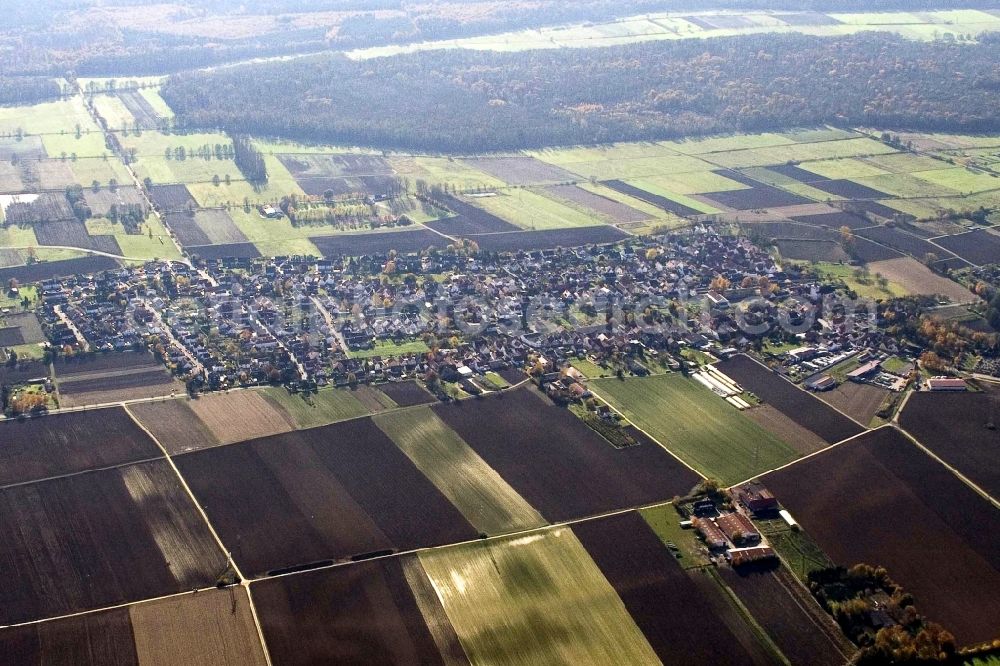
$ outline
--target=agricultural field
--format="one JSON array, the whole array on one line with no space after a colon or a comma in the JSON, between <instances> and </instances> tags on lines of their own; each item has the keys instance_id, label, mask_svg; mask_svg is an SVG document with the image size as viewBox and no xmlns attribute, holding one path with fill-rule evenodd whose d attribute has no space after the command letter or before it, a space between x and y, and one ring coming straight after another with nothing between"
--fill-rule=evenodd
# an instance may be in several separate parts
<instances>
[{"instance_id":1,"label":"agricultural field","mask_svg":"<svg viewBox=\"0 0 1000 666\"><path fill-rule=\"evenodd\" d=\"M285 410L277 407L260 392L251 390L239 390L231 392L203 395L186 403L219 443L228 444L290 431L296 427L294 420Z\"/></svg>"},{"instance_id":2,"label":"agricultural field","mask_svg":"<svg viewBox=\"0 0 1000 666\"><path fill-rule=\"evenodd\" d=\"M538 527L545 524L543 517L429 408L419 410L399 411L374 417L375 424L389 436L414 464L463 514L476 529L482 533L494 535Z\"/></svg>"},{"instance_id":3,"label":"agricultural field","mask_svg":"<svg viewBox=\"0 0 1000 666\"><path fill-rule=\"evenodd\" d=\"M952 252L970 263L978 265L995 262L1000 254L1000 236L987 230L981 229L965 233L933 239L936 244Z\"/></svg>"},{"instance_id":4,"label":"agricultural field","mask_svg":"<svg viewBox=\"0 0 1000 666\"><path fill-rule=\"evenodd\" d=\"M463 516L370 419L357 419L343 423L284 434L177 456L173 459L239 565L251 576L317 562L345 560L375 552L402 550L458 542L475 538L476 532Z\"/></svg>"},{"instance_id":5,"label":"agricultural field","mask_svg":"<svg viewBox=\"0 0 1000 666\"><path fill-rule=\"evenodd\" d=\"M894 429L886 426L787 469L766 475L761 479L837 564L848 566L862 562L886 567L892 578L914 596L916 608L927 617L946 626L961 645L988 640L995 636L995 619L1000 613L1000 560L997 548L1000 520L994 507Z\"/></svg>"},{"instance_id":6,"label":"agricultural field","mask_svg":"<svg viewBox=\"0 0 1000 666\"><path fill-rule=\"evenodd\" d=\"M7 420L0 423L0 430L4 444L0 448L0 486L26 483L43 479L157 458L162 455L155 443L142 431L121 407L84 412L51 415L23 420Z\"/></svg>"},{"instance_id":7,"label":"agricultural field","mask_svg":"<svg viewBox=\"0 0 1000 666\"><path fill-rule=\"evenodd\" d=\"M787 463L799 455L789 446L772 435L695 381L676 374L645 378L607 379L591 382L592 389L597 396L604 399L642 430L646 431L672 452L705 476L717 478L727 485L749 478L760 472Z\"/></svg>"},{"instance_id":8,"label":"agricultural field","mask_svg":"<svg viewBox=\"0 0 1000 666\"><path fill-rule=\"evenodd\" d=\"M617 449L568 411L554 406L533 388L526 387L473 402L434 406L433 411L471 447L476 453L549 521L558 521L667 500L674 495L685 494L700 480L698 475L682 465L661 448L647 444Z\"/></svg>"},{"instance_id":9,"label":"agricultural field","mask_svg":"<svg viewBox=\"0 0 1000 666\"><path fill-rule=\"evenodd\" d=\"M603 225L534 231L502 232L469 237L476 242L482 251L499 252L514 252L589 245L611 244L626 239L628 235L611 226ZM435 243L439 248L442 243Z\"/></svg>"},{"instance_id":10,"label":"agricultural field","mask_svg":"<svg viewBox=\"0 0 1000 666\"><path fill-rule=\"evenodd\" d=\"M293 666L323 663L384 663L459 664L468 662L438 598L430 588L417 555L404 555L264 580L251 584L251 593L257 608L264 637L274 664Z\"/></svg>"},{"instance_id":11,"label":"agricultural field","mask_svg":"<svg viewBox=\"0 0 1000 666\"><path fill-rule=\"evenodd\" d=\"M1000 497L1000 435L995 427L1000 418L1000 393L994 389L971 394L950 394L916 393L910 396L900 416L900 426L948 464L953 466L995 498Z\"/></svg>"},{"instance_id":12,"label":"agricultural field","mask_svg":"<svg viewBox=\"0 0 1000 666\"><path fill-rule=\"evenodd\" d=\"M356 394L364 393L363 388L356 391L350 391L343 389L328 389L309 394L294 394L280 387L264 389L261 393L270 404L289 415L297 428L310 428L329 424L334 422L368 415L370 411Z\"/></svg>"},{"instance_id":13,"label":"agricultural field","mask_svg":"<svg viewBox=\"0 0 1000 666\"><path fill-rule=\"evenodd\" d=\"M875 417L881 406L891 393L887 390L870 384L847 381L842 381L840 385L831 390L816 393L817 397L831 405L860 423L869 424Z\"/></svg>"},{"instance_id":14,"label":"agricultural field","mask_svg":"<svg viewBox=\"0 0 1000 666\"><path fill-rule=\"evenodd\" d=\"M184 385L174 378L150 354L135 352L108 352L90 357L58 358L54 364L60 405L66 407L90 405L179 394L184 392Z\"/></svg>"},{"instance_id":15,"label":"agricultural field","mask_svg":"<svg viewBox=\"0 0 1000 666\"><path fill-rule=\"evenodd\" d=\"M7 535L8 570L20 583L9 589L6 602L0 610L0 623L6 624L65 614L214 585L227 566L225 558L167 462L156 460L0 489L0 524ZM50 535L43 543L32 536L43 533Z\"/></svg>"},{"instance_id":16,"label":"agricultural field","mask_svg":"<svg viewBox=\"0 0 1000 666\"><path fill-rule=\"evenodd\" d=\"M379 390L393 401L398 407L407 407L436 402L436 398L417 383L412 381L403 382L390 383L379 386Z\"/></svg>"},{"instance_id":17,"label":"agricultural field","mask_svg":"<svg viewBox=\"0 0 1000 666\"><path fill-rule=\"evenodd\" d=\"M490 197L483 197L476 199L477 205L485 210L525 230L543 230L593 226L602 224L607 220L563 204L559 201L527 189L515 189ZM513 229L495 229L495 231L509 231ZM439 229L446 232L442 223L436 223L443 226Z\"/></svg>"},{"instance_id":18,"label":"agricultural field","mask_svg":"<svg viewBox=\"0 0 1000 666\"><path fill-rule=\"evenodd\" d=\"M715 663L758 663L761 657L769 661L763 647L758 645L745 646L729 628L712 603L712 598L723 595L723 590L708 590L691 579L639 514L631 513L579 523L572 528L574 533L622 600L627 610L663 664L686 663L692 664ZM700 640L690 641L691 636L698 636Z\"/></svg>"},{"instance_id":19,"label":"agricultural field","mask_svg":"<svg viewBox=\"0 0 1000 666\"><path fill-rule=\"evenodd\" d=\"M914 259L908 257L899 259L871 263L867 266L872 274L880 274L894 284L898 285L909 294L941 295L953 302L958 303L968 302L974 300L975 296L961 285L934 272Z\"/></svg>"},{"instance_id":20,"label":"agricultural field","mask_svg":"<svg viewBox=\"0 0 1000 666\"><path fill-rule=\"evenodd\" d=\"M616 592L572 531L564 527L529 534L420 553L419 558L471 663L585 663L592 664L657 663L657 656Z\"/></svg>"},{"instance_id":21,"label":"agricultural field","mask_svg":"<svg viewBox=\"0 0 1000 666\"><path fill-rule=\"evenodd\" d=\"M185 399L165 399L160 401L135 403L128 406L127 410L156 440L169 454L176 454L220 445L220 441L189 405L189 401Z\"/></svg>"},{"instance_id":22,"label":"agricultural field","mask_svg":"<svg viewBox=\"0 0 1000 666\"><path fill-rule=\"evenodd\" d=\"M598 215L608 219L615 223L643 222L650 219L651 215L637 208L632 207L613 199L575 185L557 185L544 188L542 192L550 198L561 200L577 207L581 207Z\"/></svg>"},{"instance_id":23,"label":"agricultural field","mask_svg":"<svg viewBox=\"0 0 1000 666\"><path fill-rule=\"evenodd\" d=\"M84 666L167 666L173 664L218 664L224 666L262 666L265 662L262 647L251 615L247 593L240 587L223 590L211 590L135 604L130 606L0 630L0 648L10 663L25 664L69 663Z\"/></svg>"},{"instance_id":24,"label":"agricultural field","mask_svg":"<svg viewBox=\"0 0 1000 666\"><path fill-rule=\"evenodd\" d=\"M779 375L744 355L739 355L719 363L718 368L748 391L754 394L765 404L770 404L787 416L831 444L835 443L861 433L864 429L859 424L844 416L813 396L795 386Z\"/></svg>"}]
</instances>

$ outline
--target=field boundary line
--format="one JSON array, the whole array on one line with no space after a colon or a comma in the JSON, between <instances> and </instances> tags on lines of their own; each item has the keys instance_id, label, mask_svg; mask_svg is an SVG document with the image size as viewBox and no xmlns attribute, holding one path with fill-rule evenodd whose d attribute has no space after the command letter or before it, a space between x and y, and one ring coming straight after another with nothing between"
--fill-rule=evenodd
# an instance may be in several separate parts
<instances>
[{"instance_id":1,"label":"field boundary line","mask_svg":"<svg viewBox=\"0 0 1000 666\"><path fill-rule=\"evenodd\" d=\"M892 426L926 454L948 470L966 485L993 505L995 508L1000 509L1000 502L981 487L966 476L957 469L945 461L911 434L899 425Z\"/></svg>"},{"instance_id":2,"label":"field boundary line","mask_svg":"<svg viewBox=\"0 0 1000 666\"><path fill-rule=\"evenodd\" d=\"M785 464L762 473L729 487L732 488L749 482L762 477L766 475L780 471L832 450L842 445L869 434L888 427L892 427L891 424L886 424L873 429L868 429L818 450L789 462Z\"/></svg>"},{"instance_id":3,"label":"field boundary line","mask_svg":"<svg viewBox=\"0 0 1000 666\"><path fill-rule=\"evenodd\" d=\"M96 467L57 475L24 481L16 482L0 486L0 491L23 486L75 477L85 474L119 469L133 465L143 464L163 460L163 456L157 456L155 457L139 459L100 467Z\"/></svg>"},{"instance_id":4,"label":"field boundary line","mask_svg":"<svg viewBox=\"0 0 1000 666\"><path fill-rule=\"evenodd\" d=\"M223 588L211 587L199 588L128 602L124 602L117 604L70 613L10 624L0 625L0 629L5 629L29 626L89 615L119 609L126 609L132 606L177 598L189 595L194 595L219 589L227 589L235 586L227 586Z\"/></svg>"},{"instance_id":5,"label":"field boundary line","mask_svg":"<svg viewBox=\"0 0 1000 666\"><path fill-rule=\"evenodd\" d=\"M699 476L703 480L707 478L703 473L693 467L668 448L661 442L635 423L619 410L608 400L595 391L592 385L588 383L588 390L596 397L602 401L613 411L633 427L654 442L664 450L672 457Z\"/></svg>"},{"instance_id":6,"label":"field boundary line","mask_svg":"<svg viewBox=\"0 0 1000 666\"><path fill-rule=\"evenodd\" d=\"M271 666L272 662L252 596L250 592L249 582L243 574L231 553L226 547L194 493L166 449L146 426L142 424L127 406L122 407L128 415L154 442L163 453L167 462L170 466L212 535L220 549L225 555L229 565L240 578L240 584L246 591L248 602L267 666Z\"/></svg>"}]
</instances>

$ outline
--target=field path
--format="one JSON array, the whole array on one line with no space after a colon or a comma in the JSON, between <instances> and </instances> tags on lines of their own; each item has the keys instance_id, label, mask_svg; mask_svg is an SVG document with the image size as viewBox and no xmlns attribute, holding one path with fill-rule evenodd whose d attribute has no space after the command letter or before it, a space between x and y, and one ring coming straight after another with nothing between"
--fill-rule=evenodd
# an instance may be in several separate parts
<instances>
[{"instance_id":1,"label":"field path","mask_svg":"<svg viewBox=\"0 0 1000 666\"><path fill-rule=\"evenodd\" d=\"M250 582L240 570L230 551L227 550L223 542L204 509L173 460L170 454L156 438L152 432L148 430L128 408L124 406L125 411L129 416L155 443L162 452L171 468L221 550L226 556L229 566L239 578L240 585L245 588L249 602L250 609L266 662L270 666L272 662L267 646L258 614L249 588Z\"/></svg>"}]
</instances>

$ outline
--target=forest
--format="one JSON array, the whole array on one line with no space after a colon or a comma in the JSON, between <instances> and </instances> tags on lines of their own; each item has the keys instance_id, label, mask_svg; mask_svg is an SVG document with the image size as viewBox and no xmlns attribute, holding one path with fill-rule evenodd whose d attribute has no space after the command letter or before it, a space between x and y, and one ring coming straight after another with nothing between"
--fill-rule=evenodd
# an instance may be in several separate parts
<instances>
[{"instance_id":1,"label":"forest","mask_svg":"<svg viewBox=\"0 0 1000 666\"><path fill-rule=\"evenodd\" d=\"M379 45L465 37L562 24L609 20L648 12L726 10L838 11L842 12L997 7L995 0L711 0L631 0L627 3L610 0L517 0L501 3L494 0L431 0L414 4L399 0L262 0L251 3L225 3L214 0L178 0L168 5L150 0L41 0L32 3L4 2L4 22L0 29L0 58L6 75L129 76L166 73L259 57L359 48ZM150 13L171 9L161 22L136 21L135 7L150 6ZM227 24L256 16L256 30L227 30Z\"/></svg>"},{"instance_id":2,"label":"forest","mask_svg":"<svg viewBox=\"0 0 1000 666\"><path fill-rule=\"evenodd\" d=\"M498 53L459 50L428 52L357 62L336 54L171 76L163 91L182 128L220 128L235 133L425 151L476 152L549 146L661 139L700 134L828 124L939 131L996 131L1000 107L1000 38L983 39L980 43L916 42L880 32L841 38L820 38L790 34L646 43L612 48Z\"/></svg>"}]
</instances>

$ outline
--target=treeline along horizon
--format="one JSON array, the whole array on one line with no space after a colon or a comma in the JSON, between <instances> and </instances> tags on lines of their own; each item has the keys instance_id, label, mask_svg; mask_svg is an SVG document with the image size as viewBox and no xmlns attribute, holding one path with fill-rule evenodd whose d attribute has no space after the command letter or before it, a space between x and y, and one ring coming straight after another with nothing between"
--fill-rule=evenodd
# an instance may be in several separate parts
<instances>
[{"instance_id":1,"label":"treeline along horizon","mask_svg":"<svg viewBox=\"0 0 1000 666\"><path fill-rule=\"evenodd\" d=\"M456 50L433 51L361 61L330 55L174 75L162 90L181 127L222 129L233 133L284 137L298 140L437 152L478 152L621 141L661 140L693 135L827 124L935 131L988 132L1000 128L1000 36L986 36L978 43L918 42L882 32L837 38L774 34L672 42L654 42L606 48L543 50L509 53Z\"/></svg>"}]
</instances>

